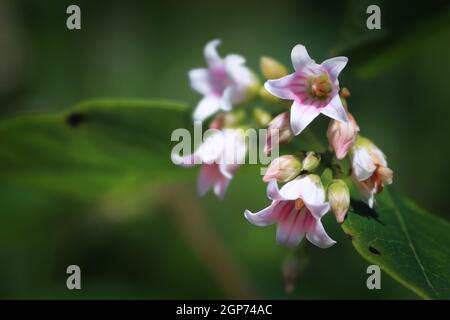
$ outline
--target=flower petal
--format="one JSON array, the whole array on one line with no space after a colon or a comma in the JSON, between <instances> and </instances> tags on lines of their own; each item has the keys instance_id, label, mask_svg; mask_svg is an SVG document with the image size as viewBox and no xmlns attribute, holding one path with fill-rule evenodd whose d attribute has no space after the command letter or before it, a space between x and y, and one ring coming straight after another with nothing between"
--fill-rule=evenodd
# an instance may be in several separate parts
<instances>
[{"instance_id":1,"label":"flower petal","mask_svg":"<svg viewBox=\"0 0 450 320\"><path fill-rule=\"evenodd\" d=\"M358 190L364 202L371 208L373 208L376 203L375 196L376 190L373 188L369 187L368 183L358 181L354 175L353 176L353 180L354 180Z\"/></svg>"},{"instance_id":2,"label":"flower petal","mask_svg":"<svg viewBox=\"0 0 450 320\"><path fill-rule=\"evenodd\" d=\"M315 245L323 249L328 248L335 244L337 242L335 241L329 237L324 228L320 219L316 220L313 218L316 221L313 221L309 224L306 236L309 241Z\"/></svg>"},{"instance_id":3,"label":"flower petal","mask_svg":"<svg viewBox=\"0 0 450 320\"><path fill-rule=\"evenodd\" d=\"M226 129L222 131L223 133L223 150L221 160L220 158L222 164L239 165L244 164L247 151L247 146L245 140L245 134L243 130L239 129Z\"/></svg>"},{"instance_id":4,"label":"flower petal","mask_svg":"<svg viewBox=\"0 0 450 320\"><path fill-rule=\"evenodd\" d=\"M290 116L291 129L295 135L299 134L319 115L320 111L315 107L311 105L304 105L299 102L295 100L291 107Z\"/></svg>"},{"instance_id":5,"label":"flower petal","mask_svg":"<svg viewBox=\"0 0 450 320\"><path fill-rule=\"evenodd\" d=\"M209 80L209 74L208 69L202 68L197 68L199 69L194 69L189 71L188 76L189 74L190 84L192 88L192 89L204 95L208 95L212 90Z\"/></svg>"},{"instance_id":6,"label":"flower petal","mask_svg":"<svg viewBox=\"0 0 450 320\"><path fill-rule=\"evenodd\" d=\"M223 200L230 181L230 180L225 177L220 177L216 182L214 186L214 192L217 197L221 200Z\"/></svg>"},{"instance_id":7,"label":"flower petal","mask_svg":"<svg viewBox=\"0 0 450 320\"><path fill-rule=\"evenodd\" d=\"M243 89L251 84L256 81L254 76L250 70L244 65L245 61L245 58L239 55L234 54L228 55L225 59L225 69L228 76L232 81Z\"/></svg>"},{"instance_id":8,"label":"flower petal","mask_svg":"<svg viewBox=\"0 0 450 320\"><path fill-rule=\"evenodd\" d=\"M220 109L226 112L231 111L233 106L239 99L237 99L238 92L237 92L235 87L233 86L228 86L224 91L220 100Z\"/></svg>"},{"instance_id":9,"label":"flower petal","mask_svg":"<svg viewBox=\"0 0 450 320\"><path fill-rule=\"evenodd\" d=\"M324 61L323 61L321 65L326 69L333 83L336 81L340 73L344 68L348 62L348 58L343 56L339 56L341 57L336 57L328 59Z\"/></svg>"},{"instance_id":10,"label":"flower petal","mask_svg":"<svg viewBox=\"0 0 450 320\"><path fill-rule=\"evenodd\" d=\"M198 104L193 114L193 119L196 121L202 121L209 117L215 113L220 109L220 98L213 96L205 96Z\"/></svg>"},{"instance_id":11,"label":"flower petal","mask_svg":"<svg viewBox=\"0 0 450 320\"><path fill-rule=\"evenodd\" d=\"M209 164L216 164L220 162L224 147L224 135L222 131L218 131L206 136L203 142L195 152L198 157L202 163Z\"/></svg>"},{"instance_id":12,"label":"flower petal","mask_svg":"<svg viewBox=\"0 0 450 320\"><path fill-rule=\"evenodd\" d=\"M367 149L359 147L357 148L353 148L351 155L352 173L355 177L357 181L362 181L366 180L371 177L375 170L376 170L376 166L373 161L371 156Z\"/></svg>"},{"instance_id":13,"label":"flower petal","mask_svg":"<svg viewBox=\"0 0 450 320\"><path fill-rule=\"evenodd\" d=\"M277 216L277 212L275 209L279 203L280 202L273 201L271 205L265 208L258 212L254 213L248 210L247 209L244 213L245 218L251 223L257 226L267 226L272 224L276 222Z\"/></svg>"},{"instance_id":14,"label":"flower petal","mask_svg":"<svg viewBox=\"0 0 450 320\"><path fill-rule=\"evenodd\" d=\"M220 177L220 173L218 171L217 165L215 164L207 165L209 164L203 164L201 167L197 182L197 187L199 195L202 196L206 194L209 190L216 182Z\"/></svg>"},{"instance_id":15,"label":"flower petal","mask_svg":"<svg viewBox=\"0 0 450 320\"><path fill-rule=\"evenodd\" d=\"M308 209L310 212L314 217L314 218L319 219L323 216L330 210L330 206L329 203L313 204L309 203L305 201L305 204Z\"/></svg>"},{"instance_id":16,"label":"flower petal","mask_svg":"<svg viewBox=\"0 0 450 320\"><path fill-rule=\"evenodd\" d=\"M231 164L219 164L219 169L222 175L228 179L232 179L232 178L240 166L241 165Z\"/></svg>"},{"instance_id":17,"label":"flower petal","mask_svg":"<svg viewBox=\"0 0 450 320\"><path fill-rule=\"evenodd\" d=\"M216 39L207 43L204 49L204 55L208 65L213 65L217 63L222 61L222 58L218 55L217 48L221 43L221 41L217 39Z\"/></svg>"},{"instance_id":18,"label":"flower petal","mask_svg":"<svg viewBox=\"0 0 450 320\"><path fill-rule=\"evenodd\" d=\"M303 238L305 234L305 229L304 222L306 215L304 214L304 210L300 211L294 208L296 207L294 205L282 210L285 212L281 212L279 216L277 230L276 238L278 243L291 247L295 247L300 243ZM288 212L285 210L290 209Z\"/></svg>"},{"instance_id":19,"label":"flower petal","mask_svg":"<svg viewBox=\"0 0 450 320\"><path fill-rule=\"evenodd\" d=\"M288 199L282 196L279 191L277 181L274 179L270 181L269 182L267 186L267 197L272 200L276 200L280 201L281 200L292 200L297 198Z\"/></svg>"},{"instance_id":20,"label":"flower petal","mask_svg":"<svg viewBox=\"0 0 450 320\"><path fill-rule=\"evenodd\" d=\"M272 80L267 80L264 84L264 88L271 94L279 98L284 99L292 100L296 97L295 96L289 87L296 74L291 74L281 78Z\"/></svg>"},{"instance_id":21,"label":"flower petal","mask_svg":"<svg viewBox=\"0 0 450 320\"><path fill-rule=\"evenodd\" d=\"M310 63L314 63L314 60L311 59L304 45L298 44L292 49L291 54L291 58L293 66L296 71L301 71L306 65Z\"/></svg>"},{"instance_id":22,"label":"flower petal","mask_svg":"<svg viewBox=\"0 0 450 320\"><path fill-rule=\"evenodd\" d=\"M344 122L347 122L348 120L347 114L343 106L340 98L338 94L336 94L327 106L322 109L321 108L321 113L333 119Z\"/></svg>"},{"instance_id":23,"label":"flower petal","mask_svg":"<svg viewBox=\"0 0 450 320\"><path fill-rule=\"evenodd\" d=\"M300 190L300 196L302 200L304 200L305 204L307 203L312 205L317 204L323 204L325 200L325 192L322 184L319 177L315 175L305 175L298 179L303 183L302 187Z\"/></svg>"},{"instance_id":24,"label":"flower petal","mask_svg":"<svg viewBox=\"0 0 450 320\"><path fill-rule=\"evenodd\" d=\"M245 59L243 56L236 54L230 54L225 57L225 64L227 67L231 67L238 66L244 64L246 60Z\"/></svg>"}]
</instances>

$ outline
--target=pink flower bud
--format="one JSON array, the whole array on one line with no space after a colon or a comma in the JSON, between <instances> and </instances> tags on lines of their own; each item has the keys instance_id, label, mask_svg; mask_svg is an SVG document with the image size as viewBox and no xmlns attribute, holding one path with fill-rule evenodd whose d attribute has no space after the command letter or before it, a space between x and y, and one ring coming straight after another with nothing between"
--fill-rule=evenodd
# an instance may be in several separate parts
<instances>
[{"instance_id":1,"label":"pink flower bud","mask_svg":"<svg viewBox=\"0 0 450 320\"><path fill-rule=\"evenodd\" d=\"M294 136L291 130L290 126L289 113L285 112L278 115L269 123L267 136L266 139L266 143L264 149L264 154L270 154L272 149L277 145L282 144L288 143Z\"/></svg>"},{"instance_id":2,"label":"pink flower bud","mask_svg":"<svg viewBox=\"0 0 450 320\"><path fill-rule=\"evenodd\" d=\"M292 155L284 155L273 160L269 166L264 177L263 176L263 181L268 182L271 180L275 179L279 182L286 182L291 180L295 178L300 173L302 169L302 165L299 159Z\"/></svg>"},{"instance_id":3,"label":"pink flower bud","mask_svg":"<svg viewBox=\"0 0 450 320\"><path fill-rule=\"evenodd\" d=\"M327 135L329 142L329 149L334 150L338 159L343 159L346 155L348 151L353 145L360 129L355 120L353 116L347 112L348 122L344 122L335 120L332 120L328 128Z\"/></svg>"}]
</instances>

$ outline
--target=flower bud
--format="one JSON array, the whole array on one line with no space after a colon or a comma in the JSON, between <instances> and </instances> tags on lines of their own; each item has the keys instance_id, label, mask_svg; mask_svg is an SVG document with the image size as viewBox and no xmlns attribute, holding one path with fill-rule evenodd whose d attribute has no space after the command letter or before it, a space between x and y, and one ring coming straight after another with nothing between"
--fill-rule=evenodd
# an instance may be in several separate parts
<instances>
[{"instance_id":1,"label":"flower bud","mask_svg":"<svg viewBox=\"0 0 450 320\"><path fill-rule=\"evenodd\" d=\"M261 71L263 75L266 79L277 79L285 76L289 73L288 72L287 68L282 64L276 60L272 58L266 56L262 56L260 60L260 65Z\"/></svg>"},{"instance_id":2,"label":"flower bud","mask_svg":"<svg viewBox=\"0 0 450 320\"><path fill-rule=\"evenodd\" d=\"M349 188L343 180L333 180L333 181L328 188L328 199L332 210L335 216L338 223L343 223L349 207L350 203L350 195Z\"/></svg>"},{"instance_id":3,"label":"flower bud","mask_svg":"<svg viewBox=\"0 0 450 320\"><path fill-rule=\"evenodd\" d=\"M327 135L329 142L329 149L334 150L338 159L342 159L346 156L348 151L354 144L359 131L360 130L353 116L349 113L347 113L348 121L347 122L343 122L336 120L331 121L327 131Z\"/></svg>"},{"instance_id":4,"label":"flower bud","mask_svg":"<svg viewBox=\"0 0 450 320\"><path fill-rule=\"evenodd\" d=\"M271 180L275 179L279 182L286 182L291 180L295 178L301 172L302 168L302 164L299 159L292 155L284 155L273 160L270 164L263 178L263 181L268 182Z\"/></svg>"},{"instance_id":5,"label":"flower bud","mask_svg":"<svg viewBox=\"0 0 450 320\"><path fill-rule=\"evenodd\" d=\"M350 97L351 94L350 93L349 89L345 87L343 87L340 92L340 96L345 99L349 97Z\"/></svg>"},{"instance_id":6,"label":"flower bud","mask_svg":"<svg viewBox=\"0 0 450 320\"><path fill-rule=\"evenodd\" d=\"M266 143L264 149L264 154L270 154L273 147L280 144L284 144L289 142L294 136L293 132L291 130L289 112L285 112L278 115L269 122L268 131L266 139Z\"/></svg>"},{"instance_id":7,"label":"flower bud","mask_svg":"<svg viewBox=\"0 0 450 320\"><path fill-rule=\"evenodd\" d=\"M267 127L272 119L272 117L269 113L264 110L260 108L255 108L253 111L253 115L259 127Z\"/></svg>"},{"instance_id":8,"label":"flower bud","mask_svg":"<svg viewBox=\"0 0 450 320\"><path fill-rule=\"evenodd\" d=\"M320 156L314 152L310 151L311 152L307 152L306 156L303 160L302 164L303 166L303 170L311 172L313 171L319 166L320 162Z\"/></svg>"}]
</instances>

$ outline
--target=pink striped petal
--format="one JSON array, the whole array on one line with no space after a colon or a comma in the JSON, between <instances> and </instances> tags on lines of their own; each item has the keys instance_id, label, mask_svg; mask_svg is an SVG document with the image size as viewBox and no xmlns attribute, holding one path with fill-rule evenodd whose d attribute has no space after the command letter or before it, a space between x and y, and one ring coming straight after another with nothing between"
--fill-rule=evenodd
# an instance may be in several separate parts
<instances>
[{"instance_id":1,"label":"pink striped petal","mask_svg":"<svg viewBox=\"0 0 450 320\"><path fill-rule=\"evenodd\" d=\"M329 237L324 228L321 221L319 219L317 220L310 216L309 220L310 219L314 219L316 221L311 221L308 226L306 237L310 242L319 247L323 249L328 248L335 244L337 242L335 241Z\"/></svg>"},{"instance_id":2,"label":"pink striped petal","mask_svg":"<svg viewBox=\"0 0 450 320\"><path fill-rule=\"evenodd\" d=\"M258 212L254 213L248 210L245 211L244 215L247 220L251 223L257 226L267 226L272 224L276 222L277 214L276 216L277 211L273 211L279 202L273 201L271 205L265 208Z\"/></svg>"},{"instance_id":3,"label":"pink striped petal","mask_svg":"<svg viewBox=\"0 0 450 320\"><path fill-rule=\"evenodd\" d=\"M291 107L290 116L291 129L295 135L300 134L320 113L319 109L311 105L302 105L299 101L295 100Z\"/></svg>"},{"instance_id":4,"label":"pink striped petal","mask_svg":"<svg viewBox=\"0 0 450 320\"><path fill-rule=\"evenodd\" d=\"M344 68L348 62L348 58L343 56L339 56L341 57L336 57L328 59L322 62L321 66L325 68L327 71L333 83L336 81L340 73Z\"/></svg>"},{"instance_id":5,"label":"pink striped petal","mask_svg":"<svg viewBox=\"0 0 450 320\"><path fill-rule=\"evenodd\" d=\"M217 166L216 164L207 165L209 164L203 164L200 169L200 171L197 183L197 187L199 195L202 196L206 194L216 182L217 181L219 180L221 176Z\"/></svg>"},{"instance_id":6,"label":"pink striped petal","mask_svg":"<svg viewBox=\"0 0 450 320\"><path fill-rule=\"evenodd\" d=\"M295 78L295 74L291 74L286 76L279 79L269 80L265 81L264 87L268 92L277 97L281 99L285 99L292 100L295 98L295 94L291 91L290 87L291 81Z\"/></svg>"},{"instance_id":7,"label":"pink striped petal","mask_svg":"<svg viewBox=\"0 0 450 320\"><path fill-rule=\"evenodd\" d=\"M322 109L321 108L321 113L333 119L344 122L347 122L348 120L347 114L343 106L340 98L338 94L336 94L327 106Z\"/></svg>"},{"instance_id":8,"label":"pink striped petal","mask_svg":"<svg viewBox=\"0 0 450 320\"><path fill-rule=\"evenodd\" d=\"M276 237L279 244L285 245L291 247L295 247L300 243L303 238L305 234L304 221L306 216L304 213L305 209L298 211L293 205L290 207L285 209L280 215L278 221L277 232Z\"/></svg>"}]
</instances>

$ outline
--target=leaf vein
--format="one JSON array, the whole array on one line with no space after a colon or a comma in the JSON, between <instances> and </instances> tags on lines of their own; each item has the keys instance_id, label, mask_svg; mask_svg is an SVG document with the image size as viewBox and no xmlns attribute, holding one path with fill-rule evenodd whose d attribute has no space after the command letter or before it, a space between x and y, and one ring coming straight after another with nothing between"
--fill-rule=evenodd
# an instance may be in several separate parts
<instances>
[{"instance_id":1,"label":"leaf vein","mask_svg":"<svg viewBox=\"0 0 450 320\"><path fill-rule=\"evenodd\" d=\"M419 266L428 285L437 297L439 297L439 294L434 287L430 280L422 263L413 244L401 212L398 210L396 201L395 200L390 193L388 193L391 200L393 206L392 207L399 222L403 232L404 233L407 240L409 246Z\"/></svg>"}]
</instances>

